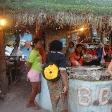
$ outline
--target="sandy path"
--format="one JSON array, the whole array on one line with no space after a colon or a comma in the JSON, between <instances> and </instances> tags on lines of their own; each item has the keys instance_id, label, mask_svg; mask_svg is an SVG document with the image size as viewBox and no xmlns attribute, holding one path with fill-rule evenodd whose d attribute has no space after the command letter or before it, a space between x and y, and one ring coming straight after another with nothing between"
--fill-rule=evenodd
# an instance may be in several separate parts
<instances>
[{"instance_id":1,"label":"sandy path","mask_svg":"<svg viewBox=\"0 0 112 112\"><path fill-rule=\"evenodd\" d=\"M26 108L26 103L27 97L29 93L30 89L30 86L24 81L20 82L19 82L15 84L10 88L8 93L4 101L0 101L0 112L47 112L47 111L40 109L41 110L37 110L33 108Z\"/></svg>"}]
</instances>

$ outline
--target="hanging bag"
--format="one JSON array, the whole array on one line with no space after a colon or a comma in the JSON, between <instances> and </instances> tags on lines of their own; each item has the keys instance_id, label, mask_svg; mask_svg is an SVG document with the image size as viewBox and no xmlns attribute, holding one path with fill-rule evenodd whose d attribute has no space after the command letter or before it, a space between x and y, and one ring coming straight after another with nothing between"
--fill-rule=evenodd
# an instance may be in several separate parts
<instances>
[{"instance_id":1,"label":"hanging bag","mask_svg":"<svg viewBox=\"0 0 112 112\"><path fill-rule=\"evenodd\" d=\"M46 80L54 82L59 80L60 79L59 66L59 59L57 60L55 60L53 56L53 61L52 58L48 56L47 59L48 57L47 63L43 69L43 76Z\"/></svg>"}]
</instances>

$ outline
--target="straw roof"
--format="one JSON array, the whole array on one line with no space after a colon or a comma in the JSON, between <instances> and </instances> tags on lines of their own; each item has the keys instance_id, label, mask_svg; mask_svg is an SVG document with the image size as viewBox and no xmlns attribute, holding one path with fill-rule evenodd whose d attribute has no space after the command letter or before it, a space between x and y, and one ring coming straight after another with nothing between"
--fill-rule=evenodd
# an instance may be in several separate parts
<instances>
[{"instance_id":1,"label":"straw roof","mask_svg":"<svg viewBox=\"0 0 112 112\"><path fill-rule=\"evenodd\" d=\"M32 24L34 23L34 21L38 20L40 23L46 19L49 21L50 19L54 19L56 22L61 23L72 24L76 24L81 18L81 21L93 21L91 19L95 18L95 20L98 19L99 16L112 16L112 0L0 0L0 8L4 9L5 11L5 13L9 14L12 18L13 16L14 21L18 21L15 23L20 23L27 24L25 23ZM95 17L92 16L95 15ZM97 19L96 17L97 15ZM83 20L82 19L83 17Z\"/></svg>"},{"instance_id":2,"label":"straw roof","mask_svg":"<svg viewBox=\"0 0 112 112\"><path fill-rule=\"evenodd\" d=\"M18 9L20 10L29 9L33 10L42 9L46 10L45 9L53 11L67 11L69 10L77 12L90 12L98 14L100 13L103 14L109 13L107 14L112 14L112 0L0 0L0 2L5 4L7 7L8 8L14 10L18 10Z\"/></svg>"}]
</instances>

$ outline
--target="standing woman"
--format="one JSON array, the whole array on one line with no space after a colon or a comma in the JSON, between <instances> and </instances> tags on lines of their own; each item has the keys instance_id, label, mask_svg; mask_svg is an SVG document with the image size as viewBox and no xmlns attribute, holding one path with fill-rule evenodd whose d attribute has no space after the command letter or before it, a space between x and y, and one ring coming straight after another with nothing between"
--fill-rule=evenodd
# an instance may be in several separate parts
<instances>
[{"instance_id":1,"label":"standing woman","mask_svg":"<svg viewBox=\"0 0 112 112\"><path fill-rule=\"evenodd\" d=\"M41 45L41 41L37 38L35 38L33 42L33 48L30 54L28 59L27 64L29 71L27 75L27 77L31 84L32 90L30 95L28 99L27 107L32 107L36 106L35 103L35 99L36 95L40 92L40 76L42 68L41 67L41 57L39 53L38 49Z\"/></svg>"},{"instance_id":2,"label":"standing woman","mask_svg":"<svg viewBox=\"0 0 112 112\"><path fill-rule=\"evenodd\" d=\"M57 112L57 111L59 107L59 112L68 112L67 94L68 90L68 76L66 70L66 62L65 55L61 52L63 47L62 48L62 44L59 40L55 40L51 42L49 46L50 51L49 52L47 56L46 63L50 63L51 62L57 64L59 69L60 78L57 80L53 82L54 81L48 81L48 86L50 94L51 101L52 105L53 112Z\"/></svg>"}]
</instances>

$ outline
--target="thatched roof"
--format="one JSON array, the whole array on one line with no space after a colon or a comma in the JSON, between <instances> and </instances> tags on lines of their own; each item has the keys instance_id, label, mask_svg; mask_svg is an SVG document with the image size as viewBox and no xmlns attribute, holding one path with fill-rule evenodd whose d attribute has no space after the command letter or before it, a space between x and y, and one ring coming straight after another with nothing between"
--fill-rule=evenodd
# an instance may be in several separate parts
<instances>
[{"instance_id":1,"label":"thatched roof","mask_svg":"<svg viewBox=\"0 0 112 112\"><path fill-rule=\"evenodd\" d=\"M97 14L101 13L102 14L112 14L112 0L0 0L0 2L4 3L7 7L8 8L14 10L14 11L19 9L20 10L29 9L33 10L42 9L46 10L45 9L52 11L66 11L70 10L68 11L83 12L91 12Z\"/></svg>"},{"instance_id":2,"label":"thatched roof","mask_svg":"<svg viewBox=\"0 0 112 112\"><path fill-rule=\"evenodd\" d=\"M12 18L13 16L14 21L17 21L17 23L24 23L33 24L34 21L37 20L40 22L41 22L46 19L48 20L53 19L57 22L59 23L76 24L76 22L80 20L83 21L92 21L91 19L93 18L98 19L99 17L96 18L92 16L94 15L97 16L102 15L100 16L105 15L112 16L112 0L0 0L0 7L6 10L4 11L11 15ZM84 18L83 19L83 20L80 19Z\"/></svg>"}]
</instances>

